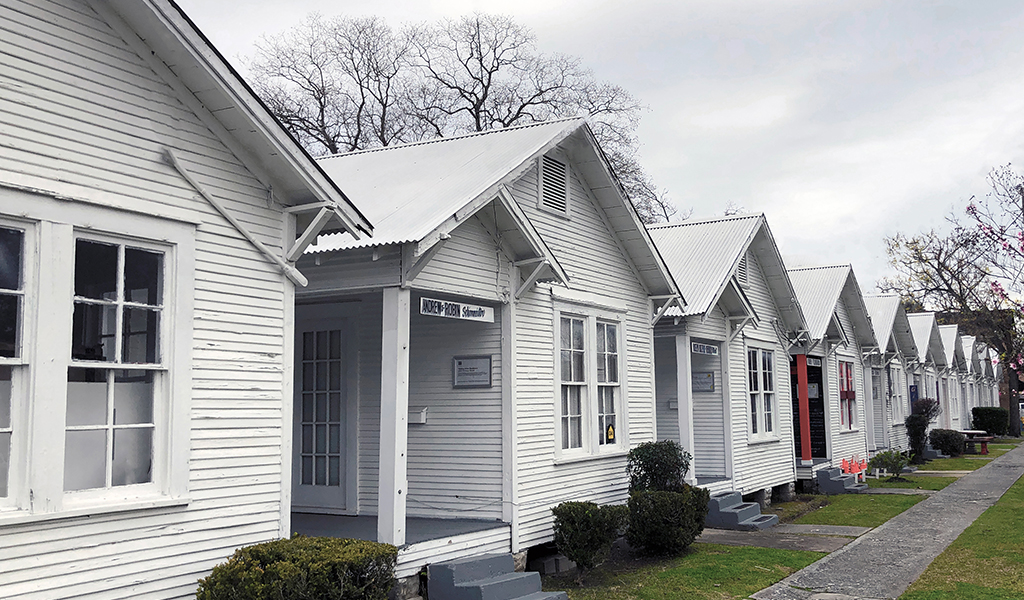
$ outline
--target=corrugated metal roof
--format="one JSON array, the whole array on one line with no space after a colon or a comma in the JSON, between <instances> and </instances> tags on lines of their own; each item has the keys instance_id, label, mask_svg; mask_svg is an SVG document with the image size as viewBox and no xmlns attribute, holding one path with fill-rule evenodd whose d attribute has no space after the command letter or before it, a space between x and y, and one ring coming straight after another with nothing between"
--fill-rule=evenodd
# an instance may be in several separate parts
<instances>
[{"instance_id":1,"label":"corrugated metal roof","mask_svg":"<svg viewBox=\"0 0 1024 600\"><path fill-rule=\"evenodd\" d=\"M911 313L907 315L918 351L918 358L922 363L930 360L940 366L946 365L945 353L934 312L923 312L921 313Z\"/></svg>"},{"instance_id":2,"label":"corrugated metal roof","mask_svg":"<svg viewBox=\"0 0 1024 600\"><path fill-rule=\"evenodd\" d=\"M967 362L969 372L974 373L979 373L980 365L981 358L978 353L978 347L976 344L977 341L975 336L963 335L961 338L964 350L965 358Z\"/></svg>"},{"instance_id":3,"label":"corrugated metal roof","mask_svg":"<svg viewBox=\"0 0 1024 600\"><path fill-rule=\"evenodd\" d=\"M954 324L937 326L939 331L945 353L946 364L951 365L962 364L964 357L963 348L959 337L958 326Z\"/></svg>"},{"instance_id":4,"label":"corrugated metal roof","mask_svg":"<svg viewBox=\"0 0 1024 600\"><path fill-rule=\"evenodd\" d=\"M689 221L664 225L649 226L648 230L687 303L683 312L686 316L703 314L712 309L722 290L746 250L763 219L762 215L746 215L701 221Z\"/></svg>"},{"instance_id":5,"label":"corrugated metal roof","mask_svg":"<svg viewBox=\"0 0 1024 600\"><path fill-rule=\"evenodd\" d=\"M839 299L851 270L849 265L792 269L788 273L799 302L807 320L809 333L815 341L824 337Z\"/></svg>"},{"instance_id":6,"label":"corrugated metal roof","mask_svg":"<svg viewBox=\"0 0 1024 600\"><path fill-rule=\"evenodd\" d=\"M875 296L864 296L864 304L868 309L876 338L883 350L887 347L888 341L891 337L896 315L900 307L900 300L898 296L890 295L879 295Z\"/></svg>"},{"instance_id":7,"label":"corrugated metal roof","mask_svg":"<svg viewBox=\"0 0 1024 600\"><path fill-rule=\"evenodd\" d=\"M533 164L532 159L585 124L583 119L568 119L377 149L321 158L317 162L333 180L344 185L348 197L375 226L373 238L356 241L346 234L334 234L322 237L309 251L315 252L346 249L363 246L395 244L419 241L478 197L492 190L510 175L517 176Z\"/></svg>"},{"instance_id":8,"label":"corrugated metal roof","mask_svg":"<svg viewBox=\"0 0 1024 600\"><path fill-rule=\"evenodd\" d=\"M780 255L763 214L750 214L648 226L650 234L687 302L685 311L671 311L676 315L704 315L712 309L747 250L755 255L765 273L767 283L779 309L786 330L794 332L806 329L806 323Z\"/></svg>"}]
</instances>

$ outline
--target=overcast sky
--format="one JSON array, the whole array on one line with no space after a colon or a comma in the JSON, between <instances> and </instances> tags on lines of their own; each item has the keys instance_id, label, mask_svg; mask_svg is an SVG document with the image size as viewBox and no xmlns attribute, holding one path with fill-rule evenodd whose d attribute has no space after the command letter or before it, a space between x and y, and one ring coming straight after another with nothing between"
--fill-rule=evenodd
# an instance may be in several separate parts
<instances>
[{"instance_id":1,"label":"overcast sky","mask_svg":"<svg viewBox=\"0 0 1024 600\"><path fill-rule=\"evenodd\" d=\"M730 203L750 212L764 212L789 267L852 263L864 293L871 293L887 269L883 237L898 231L912 233L943 225L946 213L987 190L985 176L994 166L1019 162L1024 140L1024 2L849 2L734 0L679 1L425 0L250 0L243 2L177 0L187 14L244 75L242 61L262 34L282 32L315 10L323 14L380 15L394 26L481 11L508 14L535 31L541 51L578 55L599 79L622 85L649 107L639 129L642 163L681 210L692 208L695 219L720 215Z\"/></svg>"}]
</instances>

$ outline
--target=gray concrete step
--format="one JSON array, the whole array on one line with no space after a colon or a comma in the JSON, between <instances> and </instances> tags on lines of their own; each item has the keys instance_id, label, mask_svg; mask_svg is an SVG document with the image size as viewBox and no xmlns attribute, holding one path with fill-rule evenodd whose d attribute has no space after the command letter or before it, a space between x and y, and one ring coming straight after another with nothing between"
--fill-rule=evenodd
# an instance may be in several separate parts
<instances>
[{"instance_id":1,"label":"gray concrete step","mask_svg":"<svg viewBox=\"0 0 1024 600\"><path fill-rule=\"evenodd\" d=\"M757 514L759 515L740 522L736 528L740 530L751 531L766 529L775 525L780 521L778 515Z\"/></svg>"},{"instance_id":2,"label":"gray concrete step","mask_svg":"<svg viewBox=\"0 0 1024 600\"><path fill-rule=\"evenodd\" d=\"M428 594L431 600L568 600L564 592L542 593L540 574L536 572L515 572L512 554L498 554L433 564L428 566Z\"/></svg>"}]
</instances>

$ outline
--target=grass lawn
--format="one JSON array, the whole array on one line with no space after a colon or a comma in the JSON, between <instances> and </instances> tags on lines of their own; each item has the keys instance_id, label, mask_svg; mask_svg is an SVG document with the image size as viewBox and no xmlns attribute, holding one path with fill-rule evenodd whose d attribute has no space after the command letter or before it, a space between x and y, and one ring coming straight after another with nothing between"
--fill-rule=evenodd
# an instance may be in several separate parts
<instances>
[{"instance_id":1,"label":"grass lawn","mask_svg":"<svg viewBox=\"0 0 1024 600\"><path fill-rule=\"evenodd\" d=\"M1012 600L1024 598L1024 555L1021 551L1021 533L1024 529L1024 478L1020 478L993 507L991 507L970 526L931 564L920 578L901 596L901 600Z\"/></svg>"},{"instance_id":2,"label":"grass lawn","mask_svg":"<svg viewBox=\"0 0 1024 600\"><path fill-rule=\"evenodd\" d=\"M920 470L960 471L972 471L980 468L986 465L990 462L991 458L968 458L961 457L957 458L933 459L922 465L916 465Z\"/></svg>"},{"instance_id":3,"label":"grass lawn","mask_svg":"<svg viewBox=\"0 0 1024 600\"><path fill-rule=\"evenodd\" d=\"M958 479L954 477L903 475L902 478L909 480L906 482L888 482L887 478L875 479L869 478L866 480L869 488L907 488L929 490L941 490Z\"/></svg>"},{"instance_id":4,"label":"grass lawn","mask_svg":"<svg viewBox=\"0 0 1024 600\"><path fill-rule=\"evenodd\" d=\"M572 576L551 576L543 578L544 590L567 590L570 600L672 600L684 598L718 600L747 598L751 594L768 586L823 557L825 553L746 547L740 547L698 543L692 545L684 556L665 559L637 559L613 554L612 558L587 576L583 587L576 586Z\"/></svg>"},{"instance_id":5,"label":"grass lawn","mask_svg":"<svg viewBox=\"0 0 1024 600\"><path fill-rule=\"evenodd\" d=\"M922 495L886 495L847 494L830 496L828 505L795 519L793 523L804 524L833 525L875 527L908 509L926 497Z\"/></svg>"}]
</instances>

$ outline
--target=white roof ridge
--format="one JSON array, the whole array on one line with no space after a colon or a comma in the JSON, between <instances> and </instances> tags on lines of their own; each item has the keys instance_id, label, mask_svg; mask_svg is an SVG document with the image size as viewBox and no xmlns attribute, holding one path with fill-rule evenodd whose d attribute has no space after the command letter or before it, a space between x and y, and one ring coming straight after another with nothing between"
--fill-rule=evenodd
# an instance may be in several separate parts
<instances>
[{"instance_id":1,"label":"white roof ridge","mask_svg":"<svg viewBox=\"0 0 1024 600\"><path fill-rule=\"evenodd\" d=\"M737 215L728 215L717 217L711 217L700 219L661 223L647 224L648 229L666 229L676 227L680 227L705 224L764 217L764 213L746 213Z\"/></svg>"},{"instance_id":2,"label":"white roof ridge","mask_svg":"<svg viewBox=\"0 0 1024 600\"><path fill-rule=\"evenodd\" d=\"M575 116L534 122L526 124L467 133L449 137L439 137L394 145L363 149L317 157L316 161L324 161L332 159L389 151L459 140L524 129L559 123L566 123L574 121L587 121L584 117Z\"/></svg>"}]
</instances>

